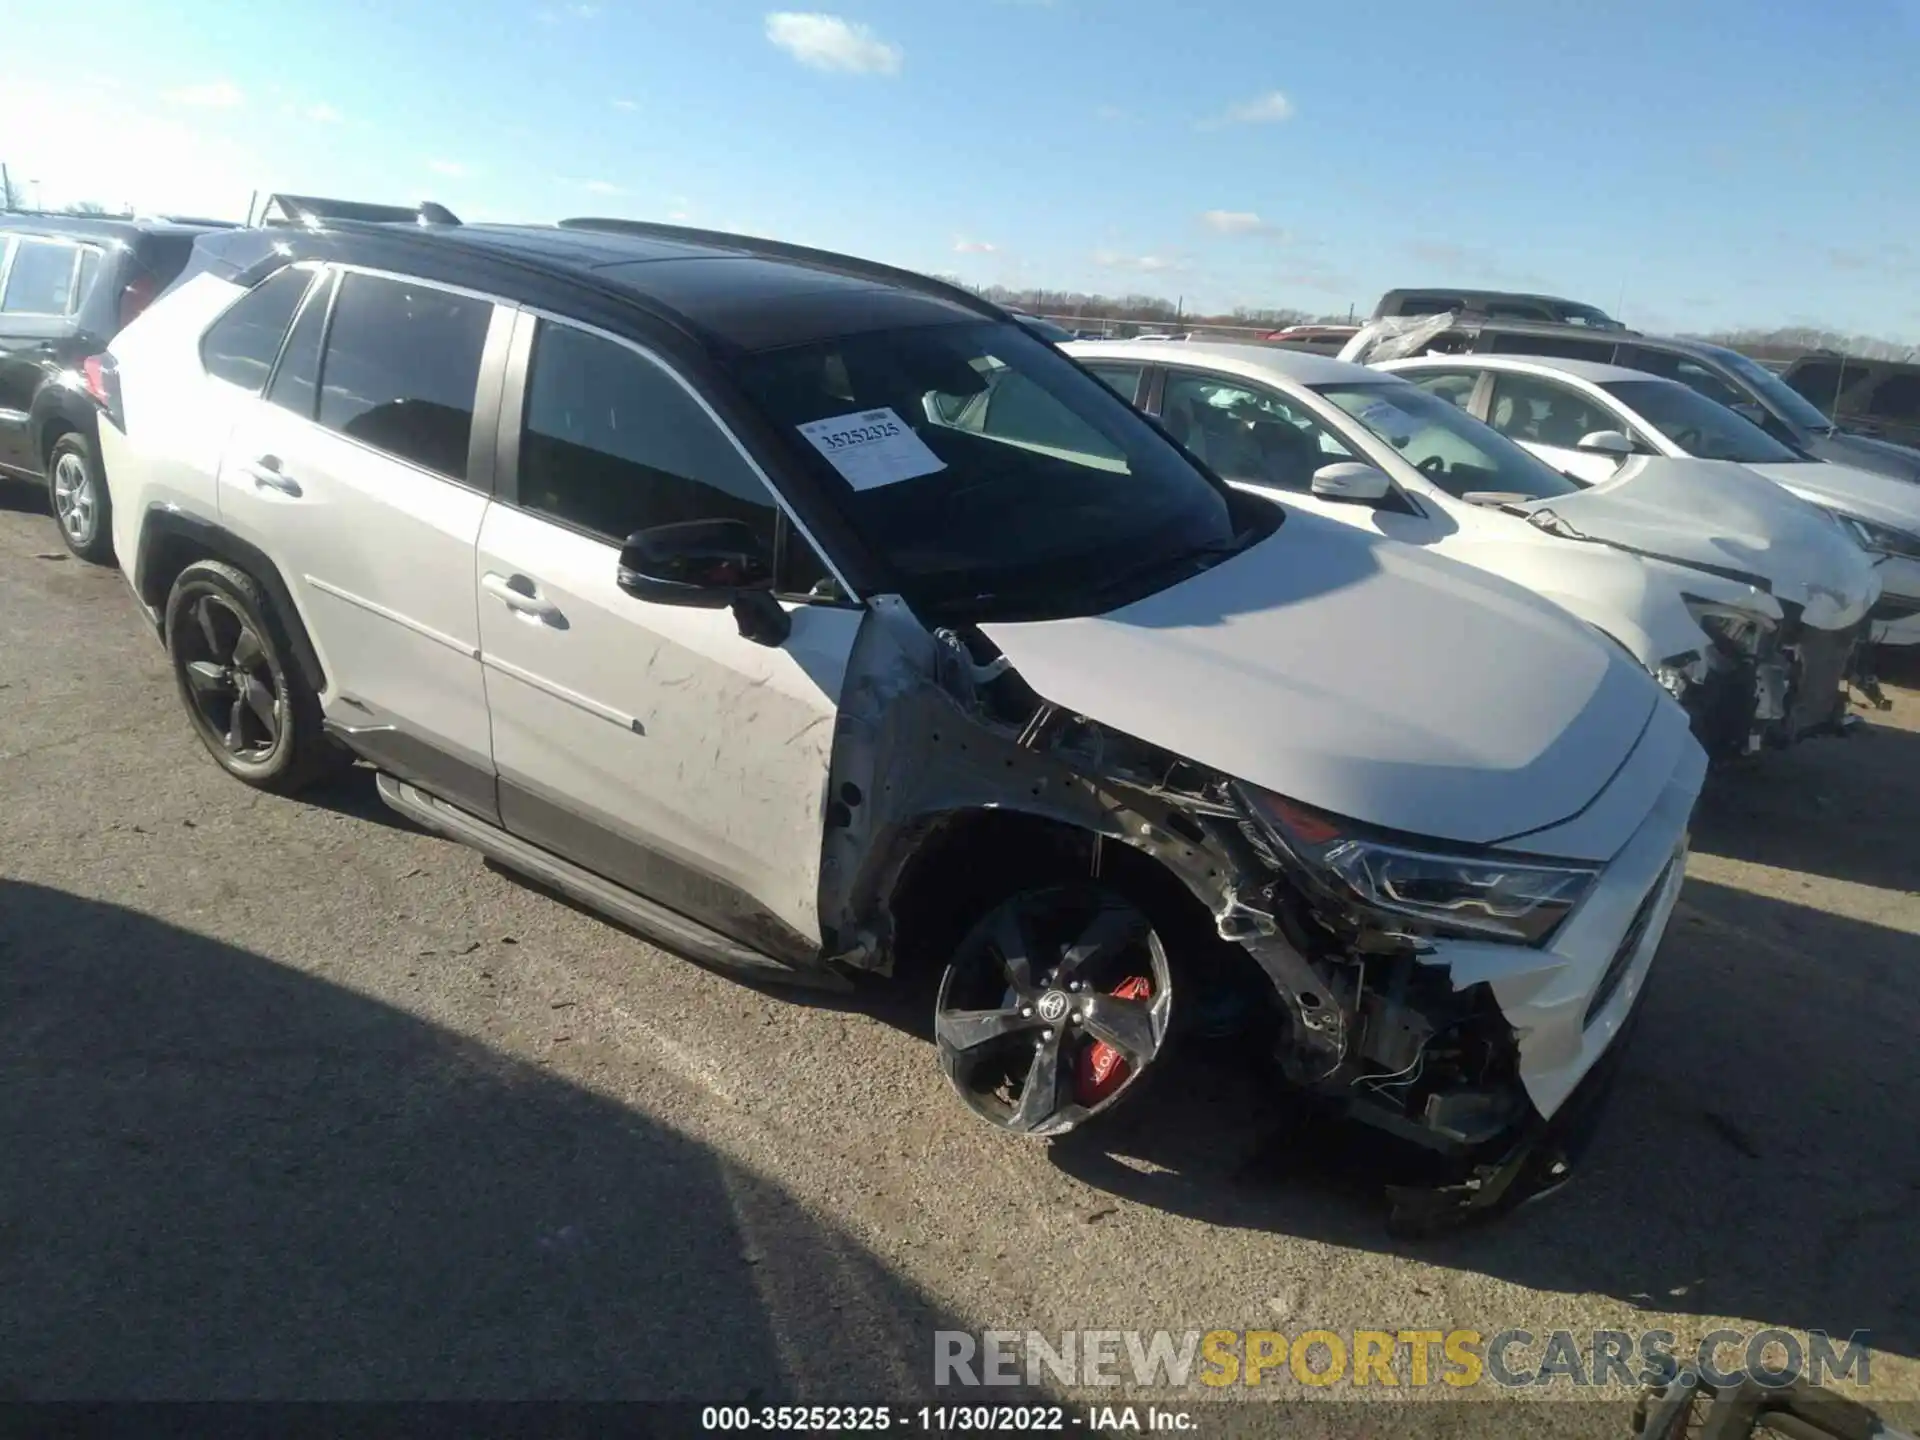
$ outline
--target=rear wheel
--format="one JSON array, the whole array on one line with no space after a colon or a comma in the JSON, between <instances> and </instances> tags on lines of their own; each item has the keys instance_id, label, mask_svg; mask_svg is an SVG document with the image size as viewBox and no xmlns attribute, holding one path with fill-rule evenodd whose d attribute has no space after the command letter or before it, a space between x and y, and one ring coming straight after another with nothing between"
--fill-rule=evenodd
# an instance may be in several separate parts
<instances>
[{"instance_id":1,"label":"rear wheel","mask_svg":"<svg viewBox=\"0 0 1920 1440\"><path fill-rule=\"evenodd\" d=\"M69 432L61 436L50 450L48 462L48 495L63 541L75 556L99 565L113 562L110 498L90 443L78 433Z\"/></svg>"},{"instance_id":2,"label":"rear wheel","mask_svg":"<svg viewBox=\"0 0 1920 1440\"><path fill-rule=\"evenodd\" d=\"M166 637L178 690L197 735L220 767L246 784L275 793L292 793L343 768L351 759L324 734L319 699L289 658L291 645L257 583L240 569L204 560L187 566L175 581L167 604Z\"/></svg>"},{"instance_id":3,"label":"rear wheel","mask_svg":"<svg viewBox=\"0 0 1920 1440\"><path fill-rule=\"evenodd\" d=\"M1018 890L991 907L962 939L942 975L933 1026L943 1068L960 1098L978 1115L1002 1129L1035 1137L1060 1134L1117 1105L1136 1089L1165 1049L1173 1003L1172 975L1163 941L1145 913L1128 898L1101 882L1088 880Z\"/></svg>"}]
</instances>

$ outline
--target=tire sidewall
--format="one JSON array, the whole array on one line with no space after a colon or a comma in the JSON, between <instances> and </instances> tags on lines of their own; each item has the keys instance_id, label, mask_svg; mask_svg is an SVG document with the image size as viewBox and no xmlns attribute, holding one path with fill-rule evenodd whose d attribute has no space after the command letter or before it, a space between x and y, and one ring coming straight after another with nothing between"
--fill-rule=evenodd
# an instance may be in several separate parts
<instances>
[{"instance_id":1,"label":"tire sidewall","mask_svg":"<svg viewBox=\"0 0 1920 1440\"><path fill-rule=\"evenodd\" d=\"M97 564L111 563L113 559L111 502L104 476L91 444L80 433L68 431L59 438L48 453L46 472L47 500L63 543L78 558ZM86 472L93 501L94 525L92 533L84 543L76 542L59 518L55 487L55 476L61 457L70 454L76 456Z\"/></svg>"},{"instance_id":2,"label":"tire sidewall","mask_svg":"<svg viewBox=\"0 0 1920 1440\"><path fill-rule=\"evenodd\" d=\"M184 569L169 594L166 616L166 642L178 694L196 735L222 770L254 786L268 786L283 776L292 765L299 748L296 728L300 722L284 647L274 625L244 577L221 566L199 562ZM227 750L222 735L213 732L193 695L178 637L182 626L195 623L188 612L199 598L211 593L242 614L259 640L274 682L275 697L282 719L272 752L262 761L243 760Z\"/></svg>"}]
</instances>

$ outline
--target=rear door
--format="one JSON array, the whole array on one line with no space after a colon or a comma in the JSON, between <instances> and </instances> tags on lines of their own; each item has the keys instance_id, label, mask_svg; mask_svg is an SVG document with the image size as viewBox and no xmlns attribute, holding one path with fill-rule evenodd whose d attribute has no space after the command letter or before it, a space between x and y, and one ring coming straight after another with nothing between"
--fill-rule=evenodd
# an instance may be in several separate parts
<instances>
[{"instance_id":1,"label":"rear door","mask_svg":"<svg viewBox=\"0 0 1920 1440\"><path fill-rule=\"evenodd\" d=\"M503 821L515 834L778 959L805 961L819 950L818 888L827 787L841 684L863 612L847 605L805 603L798 597L824 573L754 461L681 372L635 343L567 321L522 315L511 372L526 374L524 386L509 382L502 408L501 496L485 517L478 552L479 628ZM655 525L716 519L744 521L776 555L792 635L775 647L743 639L733 613L641 601L616 584L622 540Z\"/></svg>"},{"instance_id":2,"label":"rear door","mask_svg":"<svg viewBox=\"0 0 1920 1440\"><path fill-rule=\"evenodd\" d=\"M324 701L329 722L378 764L487 819L497 817L474 591L474 553L490 488L501 366L515 311L492 299L413 278L340 267L308 292L263 396L241 410L220 466L219 500L222 523L272 558L298 604L328 680Z\"/></svg>"},{"instance_id":3,"label":"rear door","mask_svg":"<svg viewBox=\"0 0 1920 1440\"><path fill-rule=\"evenodd\" d=\"M100 249L63 238L15 235L0 241L0 352L0 467L31 475L40 472L29 423L36 393L65 367L64 343L77 325L73 313L79 295L85 258L97 269Z\"/></svg>"}]
</instances>

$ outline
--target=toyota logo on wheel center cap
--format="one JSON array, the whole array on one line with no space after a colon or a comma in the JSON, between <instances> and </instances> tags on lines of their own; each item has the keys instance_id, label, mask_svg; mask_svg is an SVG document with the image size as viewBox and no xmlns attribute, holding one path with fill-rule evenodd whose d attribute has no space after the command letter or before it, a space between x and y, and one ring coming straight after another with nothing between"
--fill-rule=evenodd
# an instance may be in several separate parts
<instances>
[{"instance_id":1,"label":"toyota logo on wheel center cap","mask_svg":"<svg viewBox=\"0 0 1920 1440\"><path fill-rule=\"evenodd\" d=\"M1049 990L1039 1000L1036 1008L1041 1018L1049 1023L1057 1023L1066 1013L1070 1002L1066 993L1059 990Z\"/></svg>"}]
</instances>

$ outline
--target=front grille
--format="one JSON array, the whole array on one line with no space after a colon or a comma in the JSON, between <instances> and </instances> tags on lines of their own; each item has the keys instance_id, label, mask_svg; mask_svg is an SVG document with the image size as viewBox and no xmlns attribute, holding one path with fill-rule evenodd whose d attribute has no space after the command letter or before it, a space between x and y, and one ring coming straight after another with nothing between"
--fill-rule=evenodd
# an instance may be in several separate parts
<instances>
[{"instance_id":1,"label":"front grille","mask_svg":"<svg viewBox=\"0 0 1920 1440\"><path fill-rule=\"evenodd\" d=\"M1610 1001L1621 983L1647 933L1654 912L1676 861L1669 861L1643 899L1594 991L1583 1017L1583 1029L1590 1027L1596 1017Z\"/></svg>"}]
</instances>

